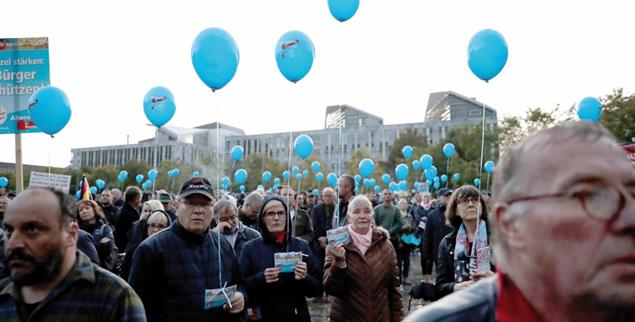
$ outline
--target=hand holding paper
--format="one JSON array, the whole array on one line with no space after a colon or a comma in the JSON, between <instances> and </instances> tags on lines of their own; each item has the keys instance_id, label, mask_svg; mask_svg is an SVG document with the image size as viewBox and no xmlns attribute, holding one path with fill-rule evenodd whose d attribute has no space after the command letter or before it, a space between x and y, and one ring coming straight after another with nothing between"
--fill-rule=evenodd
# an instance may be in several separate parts
<instances>
[{"instance_id":1,"label":"hand holding paper","mask_svg":"<svg viewBox=\"0 0 635 322\"><path fill-rule=\"evenodd\" d=\"M294 270L295 279L298 280L302 280L306 278L307 274L307 263L305 262L300 262L296 264Z\"/></svg>"},{"instance_id":2,"label":"hand holding paper","mask_svg":"<svg viewBox=\"0 0 635 322\"><path fill-rule=\"evenodd\" d=\"M243 294L239 292L235 292L233 297L231 299L230 304L226 303L223 308L229 312L229 313L236 314L242 312L244 308L244 298Z\"/></svg>"},{"instance_id":3,"label":"hand holding paper","mask_svg":"<svg viewBox=\"0 0 635 322\"><path fill-rule=\"evenodd\" d=\"M273 283L278 281L278 275L281 269L281 267L272 267L274 268L269 268L265 269L264 273L265 277L266 283Z\"/></svg>"}]
</instances>

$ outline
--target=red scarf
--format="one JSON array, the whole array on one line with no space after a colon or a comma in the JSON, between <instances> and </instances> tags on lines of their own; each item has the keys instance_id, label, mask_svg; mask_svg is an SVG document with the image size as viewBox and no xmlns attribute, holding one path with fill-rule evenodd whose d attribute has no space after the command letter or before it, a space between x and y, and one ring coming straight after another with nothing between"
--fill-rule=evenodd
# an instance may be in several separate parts
<instances>
[{"instance_id":1,"label":"red scarf","mask_svg":"<svg viewBox=\"0 0 635 322\"><path fill-rule=\"evenodd\" d=\"M275 242L279 244L283 244L286 236L287 235L286 231L283 231L279 232L275 232L271 233L274 238Z\"/></svg>"},{"instance_id":2,"label":"red scarf","mask_svg":"<svg viewBox=\"0 0 635 322\"><path fill-rule=\"evenodd\" d=\"M496 321L499 322L542 322L542 320L538 314L510 278L505 275L499 270L497 276L500 289L495 311Z\"/></svg>"}]
</instances>

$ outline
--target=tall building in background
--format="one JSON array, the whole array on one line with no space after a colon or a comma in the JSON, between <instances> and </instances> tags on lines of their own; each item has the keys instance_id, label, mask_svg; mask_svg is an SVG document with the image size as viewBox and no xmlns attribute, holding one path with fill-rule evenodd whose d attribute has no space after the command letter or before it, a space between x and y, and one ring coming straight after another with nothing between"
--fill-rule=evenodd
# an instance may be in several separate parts
<instances>
[{"instance_id":1,"label":"tall building in background","mask_svg":"<svg viewBox=\"0 0 635 322\"><path fill-rule=\"evenodd\" d=\"M497 118L496 110L476 100L451 91L430 93L423 122L384 125L383 118L348 105L327 106L323 129L293 132L291 141L289 132L246 135L243 130L223 124L212 123L194 128L182 128L171 126L165 126L160 129L158 137L159 145L159 163L163 160L181 161L189 165L197 165L205 157L215 157L218 151L221 157L227 155L232 146L240 145L244 148L246 156L253 153L264 154L278 161L286 163L289 158L289 145L298 134L310 135L314 142L313 155L318 157L326 167L335 172L348 161L356 150L365 149L374 160L386 160L390 147L402 132L412 129L426 136L428 142L421 142L431 144L442 141L450 129L463 126L475 126L481 124L484 108L486 128L491 129L496 126ZM72 150L73 156L72 167L77 168L109 165L117 167L121 166L131 159L145 161L152 165L155 157L155 137L135 144L101 147L80 148ZM293 162L301 161L292 154ZM217 145L217 139L221 144L221 151ZM220 133L217 138L217 125Z\"/></svg>"}]
</instances>

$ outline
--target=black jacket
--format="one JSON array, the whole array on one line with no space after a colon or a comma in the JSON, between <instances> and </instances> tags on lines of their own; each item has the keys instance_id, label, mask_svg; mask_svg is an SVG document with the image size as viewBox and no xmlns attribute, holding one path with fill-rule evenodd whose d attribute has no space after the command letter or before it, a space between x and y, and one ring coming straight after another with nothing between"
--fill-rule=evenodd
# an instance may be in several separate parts
<instances>
[{"instance_id":1,"label":"black jacket","mask_svg":"<svg viewBox=\"0 0 635 322\"><path fill-rule=\"evenodd\" d=\"M118 212L118 208L113 204L108 205L110 206L105 206L100 203L99 204L102 210L106 217L107 223L112 226L114 226L115 221L117 212Z\"/></svg>"},{"instance_id":2,"label":"black jacket","mask_svg":"<svg viewBox=\"0 0 635 322\"><path fill-rule=\"evenodd\" d=\"M426 210L422 207L419 205L415 205L413 215L415 223L415 232L418 237L422 238L424 234L425 228L422 228L419 227L420 222L423 220L424 224L424 227L427 222L430 213L432 213L435 208L431 207L427 210ZM422 242L421 247L423 247L423 243Z\"/></svg>"},{"instance_id":3,"label":"black jacket","mask_svg":"<svg viewBox=\"0 0 635 322\"><path fill-rule=\"evenodd\" d=\"M432 273L432 267L438 256L439 245L444 236L452 232L452 228L445 224L446 219L445 217L446 205L439 205L436 209L429 214L424 234L423 235L423 239L422 262L426 265L422 269L424 275Z\"/></svg>"},{"instance_id":4,"label":"black jacket","mask_svg":"<svg viewBox=\"0 0 635 322\"><path fill-rule=\"evenodd\" d=\"M425 306L410 314L403 322L496 322L495 315L496 303L498 296L499 288L496 276L492 276L481 281L465 289L447 296L440 300Z\"/></svg>"},{"instance_id":5,"label":"black jacket","mask_svg":"<svg viewBox=\"0 0 635 322\"><path fill-rule=\"evenodd\" d=\"M230 314L221 308L204 310L205 290L219 288L226 282L227 286L240 285L238 290L242 292L240 273L237 260L229 243L218 234L210 230L201 235L190 233L181 226L176 220L170 227L148 238L141 243L133 255L129 281L143 302L149 322L158 321L240 321L242 314ZM219 239L220 241L220 259L222 269L219 273ZM218 280L221 272L222 283Z\"/></svg>"},{"instance_id":6,"label":"black jacket","mask_svg":"<svg viewBox=\"0 0 635 322\"><path fill-rule=\"evenodd\" d=\"M137 248L144 240L148 238L148 228L147 219L141 219L134 223L128 234L128 245L125 250L125 254L122 263L120 276L125 280L128 280L133 255ZM169 227L172 223L171 217L167 215L166 217Z\"/></svg>"},{"instance_id":7,"label":"black jacket","mask_svg":"<svg viewBox=\"0 0 635 322\"><path fill-rule=\"evenodd\" d=\"M115 224L115 229L114 233L115 243L119 251L123 251L127 248L128 240L128 232L133 225L140 217L138 210L134 208L129 204L125 203L119 210L116 217Z\"/></svg>"},{"instance_id":8,"label":"black jacket","mask_svg":"<svg viewBox=\"0 0 635 322\"><path fill-rule=\"evenodd\" d=\"M249 299L248 308L259 308L262 315L262 321L277 322L292 322L311 321L310 315L305 297L312 297L322 293L322 284L319 278L319 265L305 241L291 236L293 229L287 229L287 237L282 244L278 244L263 222L262 208L270 201L277 200L283 204L287 213L286 206L280 197L276 196L265 197L259 218L259 225L261 229L262 237L248 242L243 247L240 259L240 269L248 290ZM264 269L274 267L274 253L280 252L301 252L306 255L302 260L307 263L308 274L304 280L295 280L293 273L280 273L278 282L272 283L266 283ZM286 227L290 227L289 220L288 215Z\"/></svg>"},{"instance_id":9,"label":"black jacket","mask_svg":"<svg viewBox=\"0 0 635 322\"><path fill-rule=\"evenodd\" d=\"M331 211L327 212L327 206L323 203L319 203L313 207L311 213L311 220L313 227L313 243L309 244L313 252L318 258L320 260L321 266L323 266L325 255L325 249L320 247L318 240L319 237L327 237L327 231L332 228L332 221L335 210L336 205L329 206Z\"/></svg>"},{"instance_id":10,"label":"black jacket","mask_svg":"<svg viewBox=\"0 0 635 322\"><path fill-rule=\"evenodd\" d=\"M114 240L112 228L106 223L100 219L95 224L89 225L80 223L80 228L84 230L90 234L99 258L99 265L103 268L110 270L115 262L117 251ZM103 238L107 238L109 240L104 243L100 242Z\"/></svg>"}]
</instances>

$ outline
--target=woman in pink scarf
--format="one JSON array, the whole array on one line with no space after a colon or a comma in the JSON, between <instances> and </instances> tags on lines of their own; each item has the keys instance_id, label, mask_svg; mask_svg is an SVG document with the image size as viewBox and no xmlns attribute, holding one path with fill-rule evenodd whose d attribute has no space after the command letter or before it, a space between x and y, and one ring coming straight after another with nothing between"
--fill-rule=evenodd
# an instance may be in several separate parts
<instances>
[{"instance_id":1,"label":"woman in pink scarf","mask_svg":"<svg viewBox=\"0 0 635 322\"><path fill-rule=\"evenodd\" d=\"M373 227L374 223L373 209L371 203L367 197L361 195L356 197L349 203L347 217L350 224L347 227L351 239L342 245L328 246L324 270L324 290L334 298L331 308L330 318L331 322L348 321L372 322L387 321L400 321L404 318L402 299L399 289L400 283L399 272L395 250L390 242L388 232L382 228Z\"/></svg>"}]
</instances>

